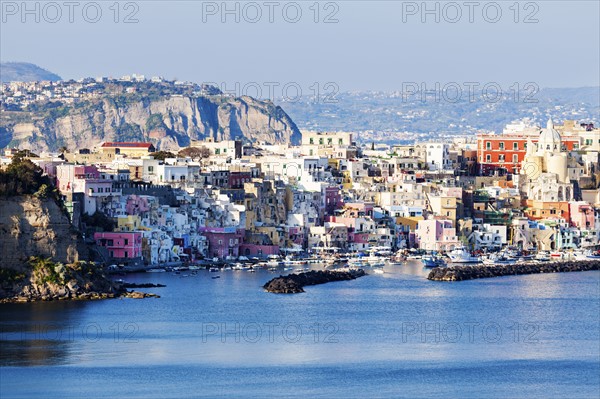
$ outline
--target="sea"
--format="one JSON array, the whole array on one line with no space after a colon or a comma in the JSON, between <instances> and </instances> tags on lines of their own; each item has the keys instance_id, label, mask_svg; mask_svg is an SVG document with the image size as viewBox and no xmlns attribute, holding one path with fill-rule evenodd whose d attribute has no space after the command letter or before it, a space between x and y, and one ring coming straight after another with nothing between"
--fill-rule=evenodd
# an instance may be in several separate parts
<instances>
[{"instance_id":1,"label":"sea","mask_svg":"<svg viewBox=\"0 0 600 399\"><path fill-rule=\"evenodd\" d=\"M0 398L235 398L239 397L320 398L600 398L600 275L599 271L512 276L457 282L435 282L426 280L427 272L417 261L399 265L386 265L384 274L372 274L358 279L305 287L305 293L291 295L266 293L261 286L283 272L223 270L219 272L143 273L114 277L133 283L160 283L167 287L136 290L160 294L160 298L48 302L0 305Z\"/></svg>"}]
</instances>

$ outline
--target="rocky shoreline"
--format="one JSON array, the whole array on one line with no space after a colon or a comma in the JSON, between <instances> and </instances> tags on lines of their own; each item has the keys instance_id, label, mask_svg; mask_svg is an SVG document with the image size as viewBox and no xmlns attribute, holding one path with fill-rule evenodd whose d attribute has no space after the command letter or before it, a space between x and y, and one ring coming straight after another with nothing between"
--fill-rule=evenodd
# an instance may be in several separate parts
<instances>
[{"instance_id":1,"label":"rocky shoreline","mask_svg":"<svg viewBox=\"0 0 600 399\"><path fill-rule=\"evenodd\" d=\"M275 278L266 283L263 287L267 292L289 294L305 292L303 288L305 286L321 284L337 281L343 281L352 280L367 275L361 268L356 270L340 271L332 271L328 270L322 271L311 271L283 276Z\"/></svg>"},{"instance_id":2,"label":"rocky shoreline","mask_svg":"<svg viewBox=\"0 0 600 399\"><path fill-rule=\"evenodd\" d=\"M18 303L42 301L67 300L96 300L114 298L132 298L136 299L154 297L160 297L155 294L127 290L127 288L148 288L145 284L138 285L125 283L121 281L112 281L105 276L100 267L94 264L82 261L67 265L53 262L49 259L32 257L21 269L0 268L0 303ZM159 286L153 284L152 287Z\"/></svg>"},{"instance_id":3,"label":"rocky shoreline","mask_svg":"<svg viewBox=\"0 0 600 399\"><path fill-rule=\"evenodd\" d=\"M587 261L575 261L555 262L535 263L489 266L485 265L465 266L438 267L431 270L427 278L428 280L437 281L462 281L475 279L517 275L548 273L557 273L587 271L600 269L600 260L591 260Z\"/></svg>"}]
</instances>

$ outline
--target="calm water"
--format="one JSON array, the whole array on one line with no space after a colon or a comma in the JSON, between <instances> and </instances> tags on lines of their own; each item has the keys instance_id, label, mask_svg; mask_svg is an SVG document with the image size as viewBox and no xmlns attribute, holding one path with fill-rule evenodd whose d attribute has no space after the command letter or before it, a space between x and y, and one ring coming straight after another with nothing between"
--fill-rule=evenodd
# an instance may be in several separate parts
<instances>
[{"instance_id":1,"label":"calm water","mask_svg":"<svg viewBox=\"0 0 600 399\"><path fill-rule=\"evenodd\" d=\"M592 272L508 277L455 283L428 282L419 264L405 266L387 266L385 275L371 275L354 281L307 287L307 293L295 295L276 295L263 292L260 286L275 275L267 272L221 271L219 280L210 278L216 274L200 271L197 276L183 277L165 272L124 276L127 281L163 283L168 287L147 289L163 296L158 299L0 305L0 397L93 398L122 396L150 398L213 397L353 397L594 398L600 397L600 272Z\"/></svg>"}]
</instances>

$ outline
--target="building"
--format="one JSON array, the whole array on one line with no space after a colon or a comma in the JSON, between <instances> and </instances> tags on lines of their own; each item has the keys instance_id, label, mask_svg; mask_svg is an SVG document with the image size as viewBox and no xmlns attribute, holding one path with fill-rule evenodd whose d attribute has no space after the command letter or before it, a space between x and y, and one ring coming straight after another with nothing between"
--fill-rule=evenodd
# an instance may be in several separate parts
<instances>
[{"instance_id":1,"label":"building","mask_svg":"<svg viewBox=\"0 0 600 399\"><path fill-rule=\"evenodd\" d=\"M156 151L154 145L150 143L138 142L103 142L100 147L100 152L104 154L112 153L117 154L125 155L129 157L139 157L146 156Z\"/></svg>"}]
</instances>

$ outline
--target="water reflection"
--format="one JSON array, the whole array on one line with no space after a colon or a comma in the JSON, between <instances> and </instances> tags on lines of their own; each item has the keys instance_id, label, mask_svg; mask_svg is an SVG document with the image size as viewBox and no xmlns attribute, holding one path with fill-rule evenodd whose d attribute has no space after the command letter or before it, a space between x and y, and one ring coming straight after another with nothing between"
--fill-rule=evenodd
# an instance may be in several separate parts
<instances>
[{"instance_id":1,"label":"water reflection","mask_svg":"<svg viewBox=\"0 0 600 399\"><path fill-rule=\"evenodd\" d=\"M86 302L62 301L25 304L4 304L0 305L1 322L0 327L0 366L12 366L29 365L33 366L62 364L67 363L69 355L69 348L75 341L75 337L78 333L71 317L86 306Z\"/></svg>"}]
</instances>

